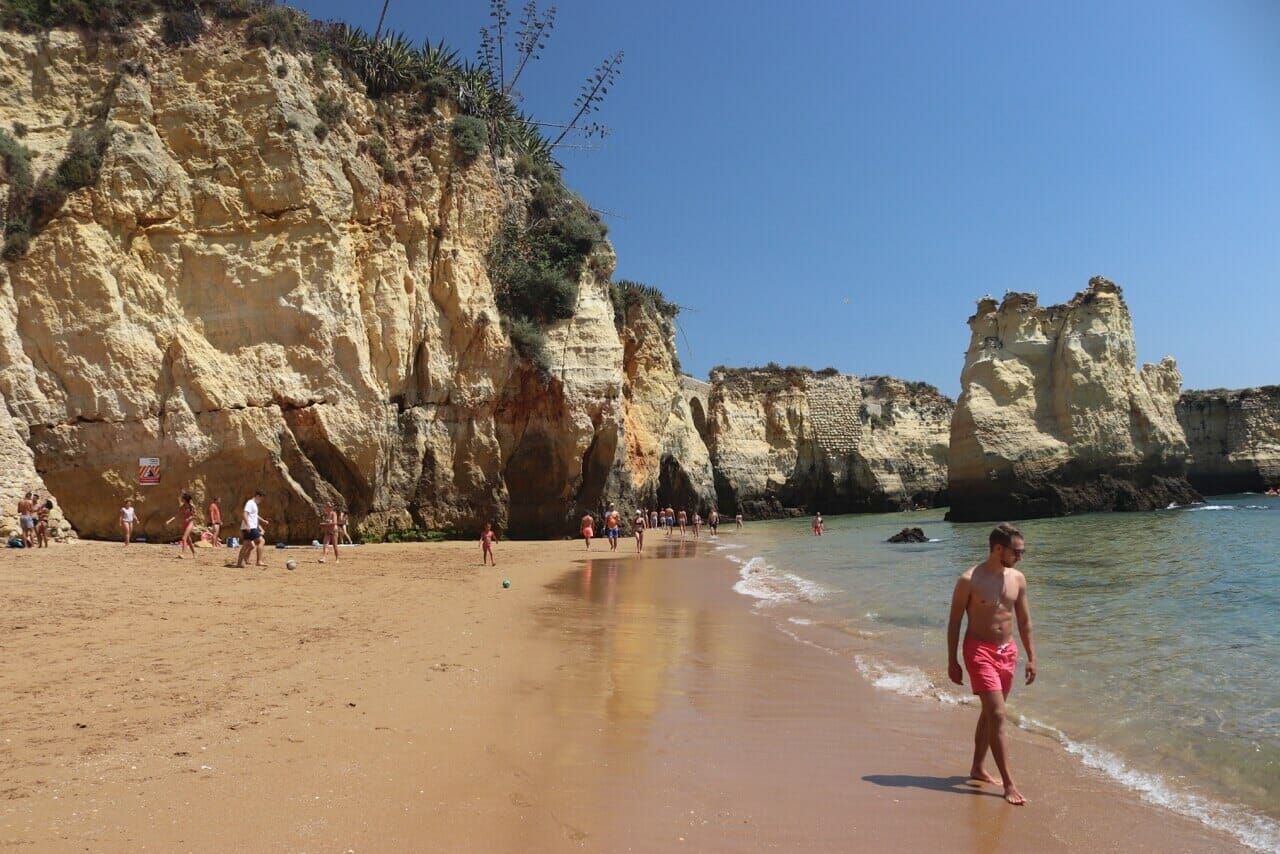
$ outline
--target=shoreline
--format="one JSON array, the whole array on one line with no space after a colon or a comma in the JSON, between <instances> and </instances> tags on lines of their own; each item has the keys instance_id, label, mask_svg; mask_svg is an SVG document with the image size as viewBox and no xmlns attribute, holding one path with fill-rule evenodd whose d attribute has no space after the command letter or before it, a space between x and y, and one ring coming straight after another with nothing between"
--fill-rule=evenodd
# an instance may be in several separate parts
<instances>
[{"instance_id":1,"label":"shoreline","mask_svg":"<svg viewBox=\"0 0 1280 854\"><path fill-rule=\"evenodd\" d=\"M0 576L16 594L0 635L11 692L0 708L6 776L0 839L50 850L585 850L916 850L948 848L1027 850L1243 850L1233 839L1154 806L1083 766L1058 745L1014 731L1013 764L1030 806L1011 808L991 786L975 790L947 772L966 769L972 734L971 714L881 692L840 661L785 638L732 588L739 569L721 556L653 537L638 561L625 540L612 558L600 542L588 553L576 542L499 542L497 569L480 569L477 543L364 546L339 564L317 565L300 549L300 570L288 574L272 549L267 570L230 570L217 561L179 561L156 545L122 556L122 545L84 542L0 561Z\"/></svg>"}]
</instances>

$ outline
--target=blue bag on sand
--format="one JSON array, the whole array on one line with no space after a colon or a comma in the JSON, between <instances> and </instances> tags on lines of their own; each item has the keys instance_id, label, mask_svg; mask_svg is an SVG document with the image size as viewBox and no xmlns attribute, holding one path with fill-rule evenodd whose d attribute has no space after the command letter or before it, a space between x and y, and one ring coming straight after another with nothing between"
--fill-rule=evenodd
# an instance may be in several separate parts
<instances>
[{"instance_id":1,"label":"blue bag on sand","mask_svg":"<svg viewBox=\"0 0 1280 854\"><path fill-rule=\"evenodd\" d=\"M237 548L239 545L239 539L233 536L229 538L226 542L227 548Z\"/></svg>"},{"instance_id":2,"label":"blue bag on sand","mask_svg":"<svg viewBox=\"0 0 1280 854\"><path fill-rule=\"evenodd\" d=\"M279 549L283 549L287 548L287 544L283 542L278 542L275 546L275 548Z\"/></svg>"},{"instance_id":3,"label":"blue bag on sand","mask_svg":"<svg viewBox=\"0 0 1280 854\"><path fill-rule=\"evenodd\" d=\"M10 537L7 542L7 548L24 548L26 543L19 537Z\"/></svg>"}]
</instances>

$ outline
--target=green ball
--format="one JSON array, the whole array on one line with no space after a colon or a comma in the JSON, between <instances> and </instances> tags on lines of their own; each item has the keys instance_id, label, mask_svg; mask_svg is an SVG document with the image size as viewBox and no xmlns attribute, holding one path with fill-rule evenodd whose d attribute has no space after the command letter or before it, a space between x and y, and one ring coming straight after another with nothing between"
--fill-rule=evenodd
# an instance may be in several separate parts
<instances>
[{"instance_id":1,"label":"green ball","mask_svg":"<svg viewBox=\"0 0 1280 854\"><path fill-rule=\"evenodd\" d=\"M508 588L512 585L511 584L510 580L506 579L505 578L502 582L502 587L504 588Z\"/></svg>"}]
</instances>

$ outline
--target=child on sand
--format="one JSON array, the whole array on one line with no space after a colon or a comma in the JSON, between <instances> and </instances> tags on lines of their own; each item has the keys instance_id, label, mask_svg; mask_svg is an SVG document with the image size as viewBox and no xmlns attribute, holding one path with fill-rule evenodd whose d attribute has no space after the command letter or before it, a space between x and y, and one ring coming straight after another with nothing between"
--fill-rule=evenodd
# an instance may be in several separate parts
<instances>
[{"instance_id":1,"label":"child on sand","mask_svg":"<svg viewBox=\"0 0 1280 854\"><path fill-rule=\"evenodd\" d=\"M491 561L491 565L496 566L496 560L493 554L493 544L496 540L496 535L492 528L492 524L486 524L480 538L482 553L482 566Z\"/></svg>"},{"instance_id":2,"label":"child on sand","mask_svg":"<svg viewBox=\"0 0 1280 854\"><path fill-rule=\"evenodd\" d=\"M594 522L592 515L588 513L582 517L581 524L581 534L585 541L587 550L590 549L591 540L594 534L593 526Z\"/></svg>"},{"instance_id":3,"label":"child on sand","mask_svg":"<svg viewBox=\"0 0 1280 854\"><path fill-rule=\"evenodd\" d=\"M131 543L132 533L136 518L136 514L132 500L126 500L120 510L119 522L124 532L124 544L126 547Z\"/></svg>"}]
</instances>

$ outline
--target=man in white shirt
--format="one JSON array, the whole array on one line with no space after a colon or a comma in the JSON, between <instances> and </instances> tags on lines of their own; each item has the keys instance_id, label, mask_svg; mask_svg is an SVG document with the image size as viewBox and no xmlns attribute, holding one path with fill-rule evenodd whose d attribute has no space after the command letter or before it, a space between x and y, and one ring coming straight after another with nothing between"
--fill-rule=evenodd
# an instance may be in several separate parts
<instances>
[{"instance_id":1,"label":"man in white shirt","mask_svg":"<svg viewBox=\"0 0 1280 854\"><path fill-rule=\"evenodd\" d=\"M241 531L241 547L235 568L244 568L244 563L250 552L256 549L255 566L265 566L262 560L262 547L264 540L262 529L270 521L260 517L259 504L266 496L262 491L258 490L245 504L242 512Z\"/></svg>"}]
</instances>

